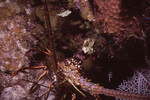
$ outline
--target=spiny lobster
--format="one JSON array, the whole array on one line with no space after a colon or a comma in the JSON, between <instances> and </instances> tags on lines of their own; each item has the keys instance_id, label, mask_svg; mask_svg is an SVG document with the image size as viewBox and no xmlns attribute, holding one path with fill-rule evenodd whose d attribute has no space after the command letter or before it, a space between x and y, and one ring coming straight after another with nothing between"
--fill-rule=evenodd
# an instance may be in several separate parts
<instances>
[{"instance_id":1,"label":"spiny lobster","mask_svg":"<svg viewBox=\"0 0 150 100\"><path fill-rule=\"evenodd\" d=\"M127 98L133 100L150 100L150 96L149 95L145 95L133 93L123 92L125 91L118 91L118 90L103 88L105 87L98 85L100 84L96 84L92 82L88 79L83 77L81 73L80 72L82 69L81 62L76 60L77 59L71 58L67 59L63 60L65 61L58 62L58 68L59 72L61 72L62 73L64 77L63 78L73 85L74 88L84 96L86 95L80 91L76 86L80 86L81 87L83 91L90 93L92 95L96 95L103 94L109 96L113 96L117 98ZM47 69L46 66L41 66L39 67L32 67L22 68L15 72L13 75L17 75L15 74L21 71L21 70L28 69L44 68L44 69L46 68ZM33 85L31 88L32 90L34 87L37 83L48 71L49 70L46 70L38 79ZM46 99L48 96L48 94L52 85L54 84L50 83L49 88L46 95Z\"/></svg>"},{"instance_id":2,"label":"spiny lobster","mask_svg":"<svg viewBox=\"0 0 150 100\"><path fill-rule=\"evenodd\" d=\"M121 91L110 89L108 89L98 85L99 84L95 84L89 80L85 78L80 74L82 73L79 73L79 70L81 70L81 67L80 62L79 62L73 58L69 58L71 59L66 59L65 61L61 62L58 63L59 69L65 76L66 80L71 83L77 85L75 86L80 86L84 91L88 91L90 94L94 95L103 94L109 96L114 96L118 98L126 98L140 100L150 100L150 96L148 95L144 95L132 93L129 93Z\"/></svg>"}]
</instances>

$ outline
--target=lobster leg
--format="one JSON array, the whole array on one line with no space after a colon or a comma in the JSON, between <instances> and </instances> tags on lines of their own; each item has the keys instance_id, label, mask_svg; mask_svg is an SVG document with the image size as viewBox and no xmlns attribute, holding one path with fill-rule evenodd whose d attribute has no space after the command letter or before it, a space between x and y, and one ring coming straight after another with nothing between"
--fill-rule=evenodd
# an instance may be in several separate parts
<instances>
[{"instance_id":1,"label":"lobster leg","mask_svg":"<svg viewBox=\"0 0 150 100\"><path fill-rule=\"evenodd\" d=\"M36 84L37 86L37 84L44 75L48 73L48 70L47 70L43 72L36 81L32 86L29 91L29 93L31 93L35 86Z\"/></svg>"},{"instance_id":2,"label":"lobster leg","mask_svg":"<svg viewBox=\"0 0 150 100\"><path fill-rule=\"evenodd\" d=\"M72 100L75 100L76 98L76 94L74 92L72 95Z\"/></svg>"},{"instance_id":3,"label":"lobster leg","mask_svg":"<svg viewBox=\"0 0 150 100\"><path fill-rule=\"evenodd\" d=\"M52 53L47 49L46 48L47 51L46 52L42 50L36 48L32 48L25 53L26 56L29 52L34 51L38 51L43 53L47 55L50 55Z\"/></svg>"},{"instance_id":4,"label":"lobster leg","mask_svg":"<svg viewBox=\"0 0 150 100\"><path fill-rule=\"evenodd\" d=\"M12 77L13 77L19 73L20 72L26 69L46 69L48 67L46 66L35 66L33 67L22 67L20 68L16 71L12 73Z\"/></svg>"},{"instance_id":5,"label":"lobster leg","mask_svg":"<svg viewBox=\"0 0 150 100\"><path fill-rule=\"evenodd\" d=\"M50 51L45 45L43 42L43 41L40 40L39 37L35 36L37 35L30 34L30 35L40 42L47 52L51 52ZM46 33L45 36L47 36ZM45 33L45 32L44 31L44 33Z\"/></svg>"},{"instance_id":6,"label":"lobster leg","mask_svg":"<svg viewBox=\"0 0 150 100\"><path fill-rule=\"evenodd\" d=\"M46 94L45 99L46 100L48 99L48 96L52 86L53 86L53 82L49 84Z\"/></svg>"}]
</instances>

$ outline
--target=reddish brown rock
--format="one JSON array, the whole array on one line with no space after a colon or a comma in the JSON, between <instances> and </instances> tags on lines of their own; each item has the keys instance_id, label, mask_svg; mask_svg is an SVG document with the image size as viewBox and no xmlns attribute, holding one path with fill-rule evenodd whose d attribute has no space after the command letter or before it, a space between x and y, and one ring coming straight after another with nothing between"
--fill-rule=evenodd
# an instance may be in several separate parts
<instances>
[{"instance_id":1,"label":"reddish brown rock","mask_svg":"<svg viewBox=\"0 0 150 100\"><path fill-rule=\"evenodd\" d=\"M137 32L139 28L138 18L140 14L140 13L144 8L144 4L143 0L142 2L138 0L131 1L127 0L95 0L94 2L97 7L98 7L97 11L95 11L96 23L98 23L104 32L104 33L113 34L116 36L125 35L123 34L130 35L138 35L142 36L143 35L138 32Z\"/></svg>"},{"instance_id":2,"label":"reddish brown rock","mask_svg":"<svg viewBox=\"0 0 150 100\"><path fill-rule=\"evenodd\" d=\"M106 34L109 38L108 40L111 51L113 56L117 55L120 56L120 54L124 53L123 56L123 57L127 57L127 56L132 58L130 54L131 51L128 50L124 51L128 46L129 49L131 47L124 44L129 44L132 42L133 46L137 46L139 42L140 47L144 48L144 44L145 45L143 41L145 38L140 25L140 19L142 18L142 14L146 8L147 6L146 1L136 0L98 0L94 0L94 13L96 21L95 20L96 25L99 25L99 29L103 31L103 34ZM141 50L138 49L139 53L143 53L143 56L145 51L140 48ZM120 51L120 49L123 50L123 51ZM133 37L132 38L132 39L129 38ZM131 40L132 40L134 41L130 41ZM116 50L119 49L118 51ZM139 58L141 58L140 56Z\"/></svg>"}]
</instances>

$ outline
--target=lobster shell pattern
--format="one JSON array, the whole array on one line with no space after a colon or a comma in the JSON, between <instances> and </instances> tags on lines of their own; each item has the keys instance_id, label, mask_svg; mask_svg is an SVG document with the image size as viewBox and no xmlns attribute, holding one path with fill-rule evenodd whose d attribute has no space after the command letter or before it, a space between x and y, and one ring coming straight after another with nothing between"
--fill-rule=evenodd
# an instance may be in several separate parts
<instances>
[{"instance_id":1,"label":"lobster shell pattern","mask_svg":"<svg viewBox=\"0 0 150 100\"><path fill-rule=\"evenodd\" d=\"M126 98L140 100L150 100L150 96L148 95L143 95L134 93L130 93L116 90L111 89L107 89L103 87L98 84L96 84L87 79L83 77L79 71L80 71L82 66L80 65L82 64L73 58L69 58L71 59L66 59L65 61L61 62L58 63L59 69L64 75L66 80L69 80L70 81L77 86L79 86L83 89L82 90L87 92L87 90L90 94L94 95L103 94L109 96L113 96L117 98Z\"/></svg>"}]
</instances>

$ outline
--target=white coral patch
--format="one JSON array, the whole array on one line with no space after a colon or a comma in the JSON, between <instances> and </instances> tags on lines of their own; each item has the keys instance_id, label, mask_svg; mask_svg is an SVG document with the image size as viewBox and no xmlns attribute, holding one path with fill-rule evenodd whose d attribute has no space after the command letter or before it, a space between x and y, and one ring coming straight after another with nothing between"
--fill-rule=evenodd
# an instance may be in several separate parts
<instances>
[{"instance_id":1,"label":"white coral patch","mask_svg":"<svg viewBox=\"0 0 150 100\"><path fill-rule=\"evenodd\" d=\"M84 53L90 54L94 53L93 44L94 46L95 39L91 38L89 38L85 40L84 41L82 49Z\"/></svg>"},{"instance_id":2,"label":"white coral patch","mask_svg":"<svg viewBox=\"0 0 150 100\"><path fill-rule=\"evenodd\" d=\"M140 71L138 70L135 71L133 77L127 81L123 80L123 81L119 87L117 89L121 91L127 91L125 92L135 93L147 95L150 95L150 86L149 88L150 84L150 72L149 68L148 70L141 69ZM119 99L117 97L117 100L128 100L130 99L123 99L119 98Z\"/></svg>"},{"instance_id":3,"label":"white coral patch","mask_svg":"<svg viewBox=\"0 0 150 100\"><path fill-rule=\"evenodd\" d=\"M71 11L69 10L67 10L59 14L56 15L58 16L65 17L69 15L70 13L71 15Z\"/></svg>"}]
</instances>

